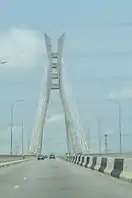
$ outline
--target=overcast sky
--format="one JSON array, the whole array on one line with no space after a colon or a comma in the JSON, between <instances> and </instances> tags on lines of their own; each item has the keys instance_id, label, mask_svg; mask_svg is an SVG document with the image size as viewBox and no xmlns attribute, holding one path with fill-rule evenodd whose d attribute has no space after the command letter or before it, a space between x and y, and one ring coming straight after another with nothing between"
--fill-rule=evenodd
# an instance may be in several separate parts
<instances>
[{"instance_id":1,"label":"overcast sky","mask_svg":"<svg viewBox=\"0 0 132 198\"><path fill-rule=\"evenodd\" d=\"M65 40L64 55L64 63L67 73L67 79L66 83L72 88L72 94L71 98L75 98L78 108L82 125L87 135L89 126L91 130L91 149L94 153L98 151L98 142L97 119L99 118L101 122L102 151L104 148L104 134L108 132L108 147L110 151L119 151L119 136L117 120L117 104L113 101L109 101L108 98L117 98L121 105L122 115L123 147L124 151L132 150L132 146L131 142L132 136L132 112L131 114L132 105L132 14L131 10L132 6L132 0L113 0L109 1L103 0L77 0L79 1L72 0L62 1L64 0L48 1L40 0L36 1L28 0L11 0L0 0L0 17L1 21L0 28L0 60L7 60L9 63L0 65L0 137L0 152L9 152L10 144L10 122L11 106L13 102L24 97L24 102L15 104L14 117L14 134L13 138L14 146L14 152L20 150L21 124L21 120L24 119L25 151L27 147L28 138L32 132L35 120L35 116L37 108L37 101L39 96L41 81L47 62L47 58L45 52L44 31L52 38L54 49L56 49L57 39L64 32L66 36ZM54 151L59 152L65 151L66 148L64 124L61 103L57 93L53 93L49 111L48 116L52 117L45 127L44 144L44 152L50 152Z\"/></svg>"}]
</instances>

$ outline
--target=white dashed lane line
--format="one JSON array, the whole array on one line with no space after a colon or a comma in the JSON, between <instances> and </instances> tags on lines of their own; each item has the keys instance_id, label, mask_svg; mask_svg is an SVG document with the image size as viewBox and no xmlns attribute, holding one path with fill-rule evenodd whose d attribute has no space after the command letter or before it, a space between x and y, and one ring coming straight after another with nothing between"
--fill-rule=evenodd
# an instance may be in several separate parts
<instances>
[{"instance_id":1,"label":"white dashed lane line","mask_svg":"<svg viewBox=\"0 0 132 198\"><path fill-rule=\"evenodd\" d=\"M20 186L19 185L15 185L14 188L15 189L19 188ZM24 180L27 180L26 176L25 178L24 176Z\"/></svg>"},{"instance_id":2,"label":"white dashed lane line","mask_svg":"<svg viewBox=\"0 0 132 198\"><path fill-rule=\"evenodd\" d=\"M19 188L19 186L17 185L15 185L14 188L15 189Z\"/></svg>"}]
</instances>

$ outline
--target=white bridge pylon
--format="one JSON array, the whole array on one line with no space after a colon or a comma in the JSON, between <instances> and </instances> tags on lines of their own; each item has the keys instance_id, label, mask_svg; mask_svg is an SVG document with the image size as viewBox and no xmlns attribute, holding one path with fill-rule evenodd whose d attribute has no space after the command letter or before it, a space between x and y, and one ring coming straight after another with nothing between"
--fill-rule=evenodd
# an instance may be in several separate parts
<instances>
[{"instance_id":1,"label":"white bridge pylon","mask_svg":"<svg viewBox=\"0 0 132 198\"><path fill-rule=\"evenodd\" d=\"M82 127L79 127L79 124L77 118L76 120L77 115L75 115L74 111L75 107L71 107L69 103L68 102L68 97L66 91L64 87L64 83L62 67L62 56L63 52L64 40L65 35L63 33L61 36L58 40L58 45L57 52L53 54L52 49L51 40L47 34L45 34L46 52L47 50L48 61L49 63L47 69L46 93L44 96L43 90L42 88L42 92L40 95L40 99L38 105L37 116L35 125L33 131L33 133L29 149L29 152L32 152L37 154L41 154L42 150L43 139L44 127L46 120L47 109L48 109L51 92L51 91L55 91L57 90L60 96L62 103L64 114L66 129L66 135L67 149L68 153L84 153L88 151L88 149L84 133L83 135Z\"/></svg>"}]
</instances>

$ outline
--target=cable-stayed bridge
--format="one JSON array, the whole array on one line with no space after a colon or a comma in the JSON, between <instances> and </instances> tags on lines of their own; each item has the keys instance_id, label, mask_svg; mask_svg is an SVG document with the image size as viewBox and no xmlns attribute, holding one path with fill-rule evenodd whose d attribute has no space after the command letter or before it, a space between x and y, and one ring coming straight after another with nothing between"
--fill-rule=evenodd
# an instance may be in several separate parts
<instances>
[{"instance_id":1,"label":"cable-stayed bridge","mask_svg":"<svg viewBox=\"0 0 132 198\"><path fill-rule=\"evenodd\" d=\"M30 146L29 151L37 154L41 154L42 150L42 146L44 134L44 128L46 120L47 110L48 110L51 93L52 92L57 91L61 99L62 104L64 113L65 124L66 132L67 152L71 154L74 153L86 153L88 152L88 148L87 143L85 138L85 134L81 125L80 126L80 121L77 109L75 102L75 100L71 101L69 99L70 89L71 88L66 85L65 80L65 72L63 68L63 60L62 62L63 56L64 41L65 35L63 34L58 40L57 52L52 52L52 47L51 40L47 34L45 34L45 39L47 55L48 59L47 74L47 78L45 83L46 91L46 92L42 91L44 90L44 83L42 83L42 85L39 102L38 103L38 108L37 112L36 121L34 128Z\"/></svg>"},{"instance_id":2,"label":"cable-stayed bridge","mask_svg":"<svg viewBox=\"0 0 132 198\"><path fill-rule=\"evenodd\" d=\"M65 35L63 34L58 40L58 44L56 52L52 52L52 47L51 40L47 34L45 34L45 39L48 61L46 75L46 81L42 80L42 84L38 103L38 107L36 115L36 119L30 143L29 152L32 155L22 156L16 156L10 155L1 157L2 161L0 163L0 193L1 197L9 198L26 198L30 197L34 198L38 197L39 198L45 197L46 198L61 198L65 197L78 198L82 197L85 198L89 197L90 198L112 198L131 198L132 194L132 190L131 185L123 181L132 182L132 156L129 152L126 158L124 153L107 153L101 154L103 153L88 154L88 148L85 136L85 132L83 130L77 109L75 100L71 99L71 87L66 82L65 70L63 66L63 52ZM36 156L42 155L42 149L44 142L44 137L47 113L51 96L51 92L57 92L61 99L64 115L67 150L67 154L61 156L57 156L55 160L51 160L50 158L40 161L36 160ZM11 165L16 164L18 165L11 166Z\"/></svg>"}]
</instances>

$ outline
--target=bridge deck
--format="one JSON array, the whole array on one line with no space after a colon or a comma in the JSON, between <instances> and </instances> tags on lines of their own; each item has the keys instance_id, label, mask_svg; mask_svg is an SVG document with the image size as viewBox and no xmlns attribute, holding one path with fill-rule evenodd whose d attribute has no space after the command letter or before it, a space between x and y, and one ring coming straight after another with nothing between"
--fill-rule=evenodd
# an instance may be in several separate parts
<instances>
[{"instance_id":1,"label":"bridge deck","mask_svg":"<svg viewBox=\"0 0 132 198\"><path fill-rule=\"evenodd\" d=\"M80 198L112 198L132 198L132 188L131 184L119 180L85 168L56 159L57 160L51 160L39 161L35 160L9 167L0 169L0 197L11 198L30 198L30 197L34 198L38 197L39 198L75 198L73 197Z\"/></svg>"}]
</instances>

